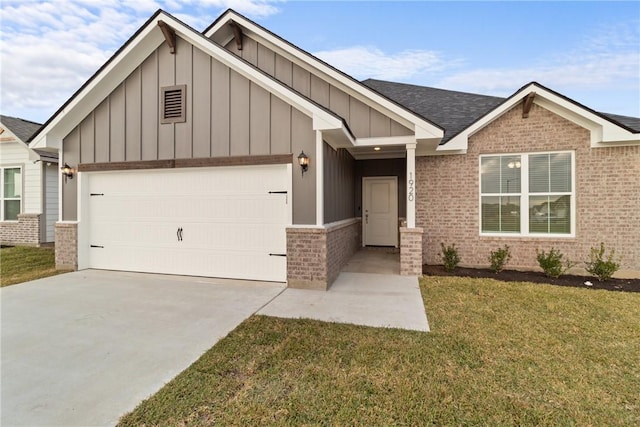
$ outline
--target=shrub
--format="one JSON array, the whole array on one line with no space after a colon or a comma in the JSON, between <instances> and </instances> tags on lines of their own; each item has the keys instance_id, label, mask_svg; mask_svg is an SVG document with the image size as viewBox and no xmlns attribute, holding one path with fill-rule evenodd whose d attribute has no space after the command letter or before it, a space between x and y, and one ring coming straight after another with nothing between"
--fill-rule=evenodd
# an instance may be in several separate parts
<instances>
[{"instance_id":1,"label":"shrub","mask_svg":"<svg viewBox=\"0 0 640 427\"><path fill-rule=\"evenodd\" d=\"M597 277L599 281L607 280L612 277L615 272L620 268L619 258L617 263L614 259L615 252L612 248L609 255L605 257L605 247L602 241L599 248L593 247L591 249L589 261L585 262L587 272Z\"/></svg>"},{"instance_id":2,"label":"shrub","mask_svg":"<svg viewBox=\"0 0 640 427\"><path fill-rule=\"evenodd\" d=\"M441 258L443 262L445 270L449 272L454 271L461 259L458 253L458 251L454 243L450 246L445 246L444 243L441 243L441 252L442 250Z\"/></svg>"},{"instance_id":3,"label":"shrub","mask_svg":"<svg viewBox=\"0 0 640 427\"><path fill-rule=\"evenodd\" d=\"M498 273L504 269L504 267L511 258L510 249L508 245L506 245L502 248L499 248L495 251L491 251L489 256L489 260L491 265L490 267L494 272Z\"/></svg>"},{"instance_id":4,"label":"shrub","mask_svg":"<svg viewBox=\"0 0 640 427\"><path fill-rule=\"evenodd\" d=\"M567 259L564 263L563 260L563 254L558 250L552 247L548 254L543 251L539 253L536 249L538 263L548 277L556 278L565 273L565 272L576 264Z\"/></svg>"}]
</instances>

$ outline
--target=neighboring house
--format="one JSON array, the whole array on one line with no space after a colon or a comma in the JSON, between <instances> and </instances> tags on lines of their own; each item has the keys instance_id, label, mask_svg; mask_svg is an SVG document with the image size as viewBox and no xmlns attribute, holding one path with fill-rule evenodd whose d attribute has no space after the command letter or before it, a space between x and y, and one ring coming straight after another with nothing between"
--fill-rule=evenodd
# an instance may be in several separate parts
<instances>
[{"instance_id":1,"label":"neighboring house","mask_svg":"<svg viewBox=\"0 0 640 427\"><path fill-rule=\"evenodd\" d=\"M2 244L38 245L54 241L54 226L58 218L58 157L56 152L31 149L26 141L40 128L40 124L18 118L0 115L0 240Z\"/></svg>"},{"instance_id":2,"label":"neighboring house","mask_svg":"<svg viewBox=\"0 0 640 427\"><path fill-rule=\"evenodd\" d=\"M282 281L293 287L327 289L353 253L363 246L399 246L401 274L420 275L423 262L439 263L440 242L457 244L466 265L486 265L489 251L507 243L513 252L512 266L535 268L535 249L559 248L575 260L586 258L590 247L602 241L623 257L623 270L640 275L640 119L602 115L534 82L505 99L370 80L360 83L230 9L201 34L160 10L31 138L36 148L61 152L61 163L73 167L72 177L62 184L62 220L56 226L56 263L61 266Z\"/></svg>"}]
</instances>

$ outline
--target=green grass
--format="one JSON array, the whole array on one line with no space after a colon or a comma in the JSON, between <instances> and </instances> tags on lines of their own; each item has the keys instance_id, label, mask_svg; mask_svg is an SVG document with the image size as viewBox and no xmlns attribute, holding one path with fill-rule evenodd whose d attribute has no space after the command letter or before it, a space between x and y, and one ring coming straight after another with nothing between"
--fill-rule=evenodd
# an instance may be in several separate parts
<instances>
[{"instance_id":1,"label":"green grass","mask_svg":"<svg viewBox=\"0 0 640 427\"><path fill-rule=\"evenodd\" d=\"M176 425L185 426L228 425L536 425L640 425L640 294L621 293L474 279L448 278L424 278L421 285L432 333L426 333L254 316L247 320L156 394L120 420L120 426Z\"/></svg>"},{"instance_id":2,"label":"green grass","mask_svg":"<svg viewBox=\"0 0 640 427\"><path fill-rule=\"evenodd\" d=\"M53 248L43 247L31 247L17 246L15 247L6 247L0 249L0 286L4 287L10 285L20 283L61 273L63 271L56 271L55 266L55 252Z\"/></svg>"}]
</instances>

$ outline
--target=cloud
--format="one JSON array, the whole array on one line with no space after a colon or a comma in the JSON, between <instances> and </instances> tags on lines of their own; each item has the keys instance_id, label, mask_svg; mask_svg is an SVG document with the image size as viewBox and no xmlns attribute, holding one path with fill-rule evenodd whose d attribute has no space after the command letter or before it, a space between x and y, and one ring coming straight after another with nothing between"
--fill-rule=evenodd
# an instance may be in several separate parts
<instances>
[{"instance_id":1,"label":"cloud","mask_svg":"<svg viewBox=\"0 0 640 427\"><path fill-rule=\"evenodd\" d=\"M313 55L357 79L372 78L387 80L406 80L427 73L433 73L440 72L453 64L446 63L440 53L434 51L418 50L408 50L390 54L384 52L376 47L368 46L354 46L341 49L314 52Z\"/></svg>"},{"instance_id":2,"label":"cloud","mask_svg":"<svg viewBox=\"0 0 640 427\"><path fill-rule=\"evenodd\" d=\"M0 59L0 83L2 87L1 109L3 114L12 115L43 122L61 106L157 9L162 8L198 30L204 29L225 9L229 7L253 17L262 17L277 13L278 1L262 0L54 0L42 1L2 0L0 8Z\"/></svg>"}]
</instances>

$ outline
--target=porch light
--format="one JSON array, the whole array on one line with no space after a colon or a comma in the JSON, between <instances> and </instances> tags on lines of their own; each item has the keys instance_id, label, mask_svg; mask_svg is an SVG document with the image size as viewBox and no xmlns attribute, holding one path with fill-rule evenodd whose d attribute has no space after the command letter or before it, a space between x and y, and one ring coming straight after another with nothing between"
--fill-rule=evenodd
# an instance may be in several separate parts
<instances>
[{"instance_id":1,"label":"porch light","mask_svg":"<svg viewBox=\"0 0 640 427\"><path fill-rule=\"evenodd\" d=\"M519 169L521 166L521 162L519 161L511 161L507 164L508 168L514 169L513 168Z\"/></svg>"},{"instance_id":2,"label":"porch light","mask_svg":"<svg viewBox=\"0 0 640 427\"><path fill-rule=\"evenodd\" d=\"M375 147L374 146L374 151L380 151L381 149L381 147L377 147L379 146Z\"/></svg>"},{"instance_id":3,"label":"porch light","mask_svg":"<svg viewBox=\"0 0 640 427\"><path fill-rule=\"evenodd\" d=\"M308 169L309 161L309 157L302 151L298 157L298 161L302 171L302 176Z\"/></svg>"},{"instance_id":4,"label":"porch light","mask_svg":"<svg viewBox=\"0 0 640 427\"><path fill-rule=\"evenodd\" d=\"M74 169L71 167L66 163L65 163L63 167L60 168L64 177L65 181L66 184L67 180L68 179L73 179L74 173Z\"/></svg>"}]
</instances>

